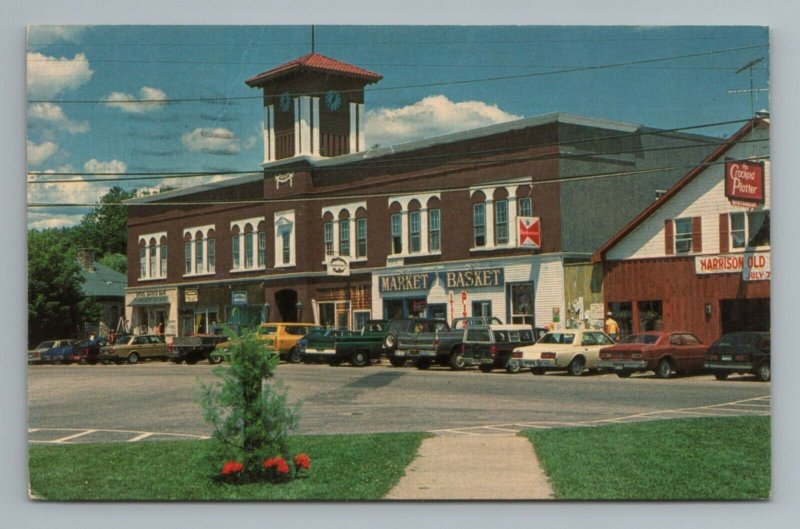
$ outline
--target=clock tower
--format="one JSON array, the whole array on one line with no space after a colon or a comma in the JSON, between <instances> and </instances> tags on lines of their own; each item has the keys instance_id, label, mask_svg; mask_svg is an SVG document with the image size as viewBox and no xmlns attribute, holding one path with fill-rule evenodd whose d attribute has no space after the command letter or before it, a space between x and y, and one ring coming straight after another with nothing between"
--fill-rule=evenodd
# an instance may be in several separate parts
<instances>
[{"instance_id":1,"label":"clock tower","mask_svg":"<svg viewBox=\"0 0 800 529\"><path fill-rule=\"evenodd\" d=\"M364 127L364 86L381 81L382 75L315 53L310 53L244 81L249 87L263 89L264 119L264 164L297 156L332 157L366 150Z\"/></svg>"}]
</instances>

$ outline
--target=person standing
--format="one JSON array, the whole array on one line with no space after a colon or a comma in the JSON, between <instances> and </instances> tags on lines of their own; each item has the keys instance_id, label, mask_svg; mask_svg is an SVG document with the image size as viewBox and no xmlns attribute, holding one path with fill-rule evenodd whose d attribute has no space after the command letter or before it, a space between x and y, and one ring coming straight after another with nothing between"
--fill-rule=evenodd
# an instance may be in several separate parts
<instances>
[{"instance_id":1,"label":"person standing","mask_svg":"<svg viewBox=\"0 0 800 529\"><path fill-rule=\"evenodd\" d=\"M156 329L156 333L158 337L163 339L164 335L164 323L165 322L161 321L157 324Z\"/></svg>"},{"instance_id":2,"label":"person standing","mask_svg":"<svg viewBox=\"0 0 800 529\"><path fill-rule=\"evenodd\" d=\"M607 314L607 318L605 321L605 331L608 336L612 338L615 342L619 340L619 326L617 322L613 317L613 314L610 310Z\"/></svg>"}]
</instances>

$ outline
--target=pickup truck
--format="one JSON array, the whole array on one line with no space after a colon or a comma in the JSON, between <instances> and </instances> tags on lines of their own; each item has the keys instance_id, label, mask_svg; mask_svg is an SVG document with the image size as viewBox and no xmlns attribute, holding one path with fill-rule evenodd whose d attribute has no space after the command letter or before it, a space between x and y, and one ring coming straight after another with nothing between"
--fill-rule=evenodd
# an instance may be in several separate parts
<instances>
[{"instance_id":1,"label":"pickup truck","mask_svg":"<svg viewBox=\"0 0 800 529\"><path fill-rule=\"evenodd\" d=\"M489 372L496 368L503 369L510 373L516 373L520 371L520 363L512 360L512 351L521 346L532 345L536 341L533 328L529 325L515 324L504 325L494 324L495 325L476 326L468 327L465 331L462 346L463 365L477 365L482 372Z\"/></svg>"},{"instance_id":2,"label":"pickup truck","mask_svg":"<svg viewBox=\"0 0 800 529\"><path fill-rule=\"evenodd\" d=\"M445 320L420 318L415 320L409 331L399 333L397 337L398 341L396 356L411 360L418 369L427 369L435 362L455 370L462 370L465 366L461 350L461 346L464 336L465 330L471 326L492 323L501 324L500 320L496 318L458 318L453 321L453 328L449 326Z\"/></svg>"},{"instance_id":3,"label":"pickup truck","mask_svg":"<svg viewBox=\"0 0 800 529\"><path fill-rule=\"evenodd\" d=\"M168 346L168 357L174 363L178 364L185 361L188 364L195 364L202 360L208 360L209 364L217 364L223 361L223 355L217 346L222 343L226 342L230 339L224 334L199 334L188 336L176 336Z\"/></svg>"},{"instance_id":4,"label":"pickup truck","mask_svg":"<svg viewBox=\"0 0 800 529\"><path fill-rule=\"evenodd\" d=\"M338 365L346 360L356 367L362 367L370 364L372 360L377 360L386 353L386 336L390 329L390 322L386 320L369 320L360 332L356 332L336 330L318 330L308 334L298 341L296 348L301 352L304 359L325 359L330 365Z\"/></svg>"}]
</instances>

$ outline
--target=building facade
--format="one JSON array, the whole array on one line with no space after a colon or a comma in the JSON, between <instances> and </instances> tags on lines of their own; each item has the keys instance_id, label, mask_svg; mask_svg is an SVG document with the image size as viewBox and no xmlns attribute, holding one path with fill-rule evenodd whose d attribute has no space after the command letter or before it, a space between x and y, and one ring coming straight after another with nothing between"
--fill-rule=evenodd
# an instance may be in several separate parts
<instances>
[{"instance_id":1,"label":"building facade","mask_svg":"<svg viewBox=\"0 0 800 529\"><path fill-rule=\"evenodd\" d=\"M602 263L605 304L622 326L623 334L654 329L684 330L692 332L706 343L711 343L724 333L751 330L770 331L770 200L771 180L769 150L769 120L762 116L748 123L651 206L607 242L594 256L593 261Z\"/></svg>"},{"instance_id":2,"label":"building facade","mask_svg":"<svg viewBox=\"0 0 800 529\"><path fill-rule=\"evenodd\" d=\"M679 167L700 162L716 145L714 138L662 131L629 124L556 113L394 146L367 149L364 131L364 86L380 80L380 75L313 53L249 79L247 84L264 91L264 156L263 173L130 200L128 226L129 272L126 305L133 327L147 329L164 319L168 335L208 331L216 322L311 321L324 325L357 328L365 319L417 315L452 317L481 314L497 316L504 321L563 324L566 313L564 266L587 261L601 244L683 175Z\"/></svg>"}]
</instances>

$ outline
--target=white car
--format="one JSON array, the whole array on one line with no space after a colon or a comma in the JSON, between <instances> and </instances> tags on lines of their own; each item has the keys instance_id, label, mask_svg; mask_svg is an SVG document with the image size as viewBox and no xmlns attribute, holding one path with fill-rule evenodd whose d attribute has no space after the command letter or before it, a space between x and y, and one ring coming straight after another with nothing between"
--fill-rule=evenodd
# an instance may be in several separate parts
<instances>
[{"instance_id":1,"label":"white car","mask_svg":"<svg viewBox=\"0 0 800 529\"><path fill-rule=\"evenodd\" d=\"M615 344L613 340L602 331L580 328L552 331L543 336L536 344L517 348L512 353L512 358L518 362L522 368L530 368L533 375L539 375L551 370L566 370L570 375L579 376L586 370L596 369L600 349Z\"/></svg>"}]
</instances>

